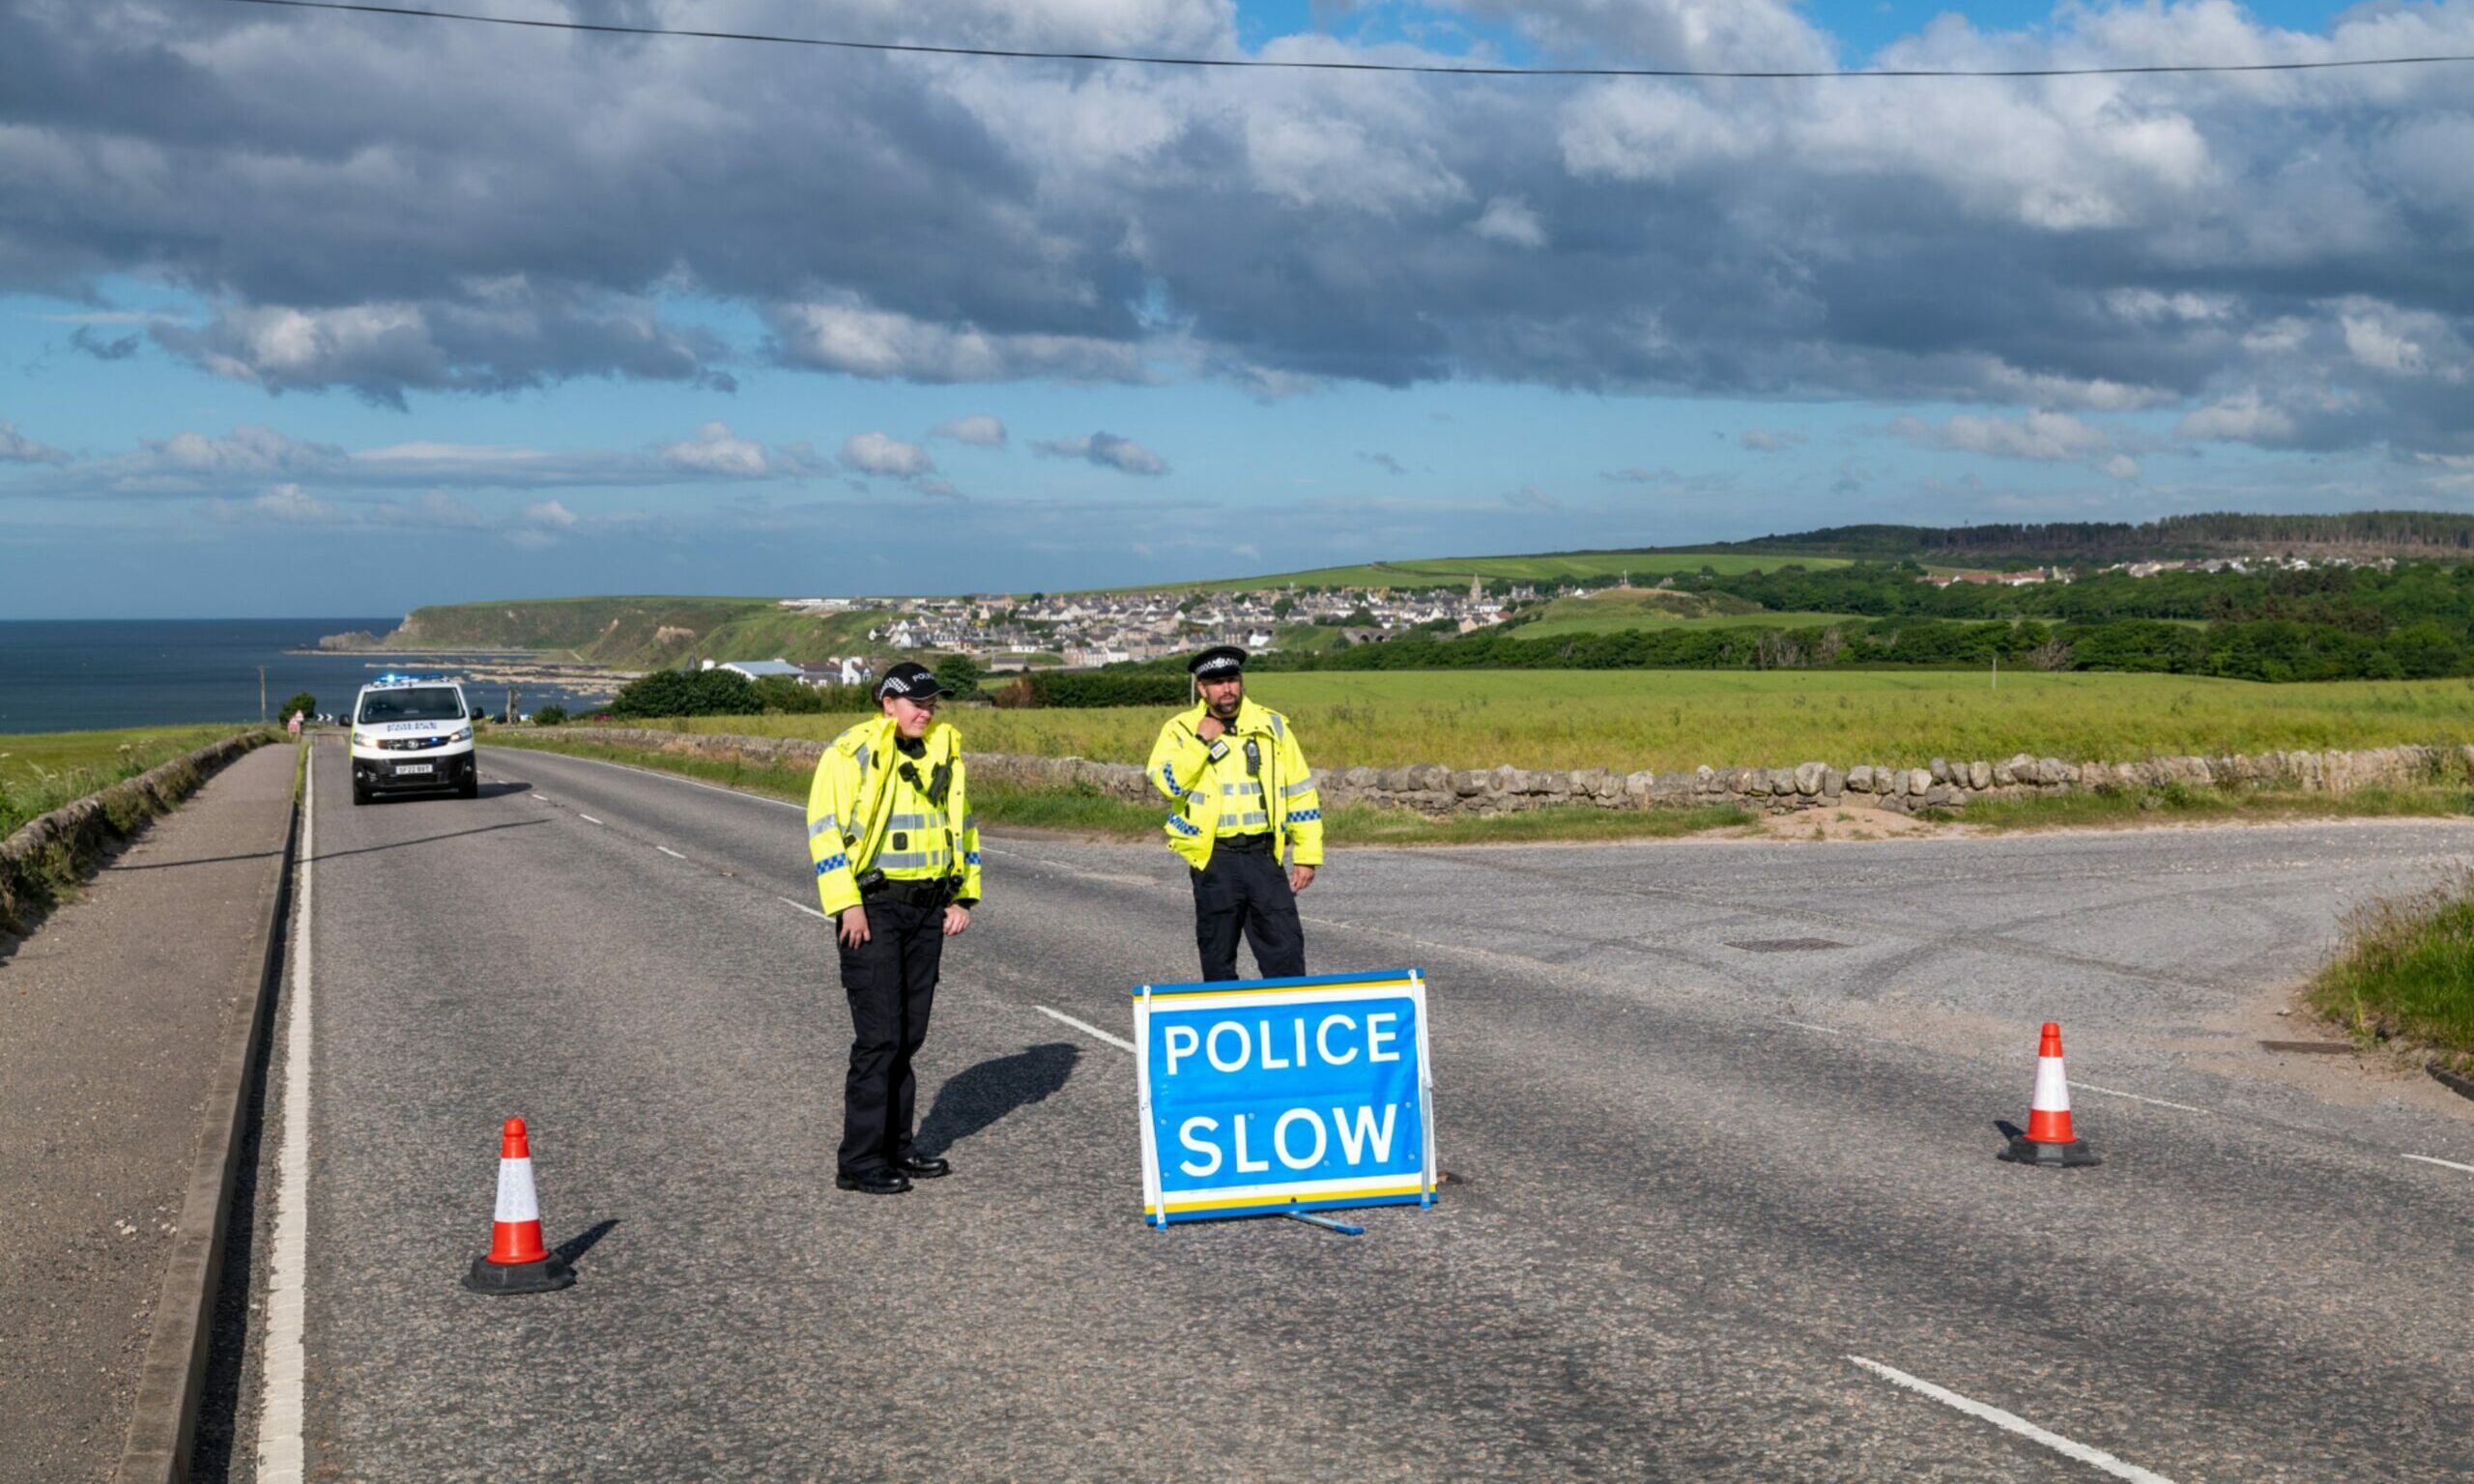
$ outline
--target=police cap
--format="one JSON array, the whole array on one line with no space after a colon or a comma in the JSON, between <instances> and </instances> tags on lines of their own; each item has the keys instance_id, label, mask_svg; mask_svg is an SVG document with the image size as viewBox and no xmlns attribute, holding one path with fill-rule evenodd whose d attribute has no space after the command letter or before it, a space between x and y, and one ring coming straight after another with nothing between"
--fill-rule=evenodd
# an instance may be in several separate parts
<instances>
[{"instance_id":1,"label":"police cap","mask_svg":"<svg viewBox=\"0 0 2474 1484\"><path fill-rule=\"evenodd\" d=\"M1248 656L1245 650L1235 645L1223 644L1209 647L1194 655L1188 663L1188 671L1199 681L1223 680L1239 674Z\"/></svg>"},{"instance_id":2,"label":"police cap","mask_svg":"<svg viewBox=\"0 0 2474 1484\"><path fill-rule=\"evenodd\" d=\"M875 696L880 700L887 696L899 696L916 702L924 702L941 696L944 691L934 672L916 662L905 661L890 666L876 687Z\"/></svg>"}]
</instances>

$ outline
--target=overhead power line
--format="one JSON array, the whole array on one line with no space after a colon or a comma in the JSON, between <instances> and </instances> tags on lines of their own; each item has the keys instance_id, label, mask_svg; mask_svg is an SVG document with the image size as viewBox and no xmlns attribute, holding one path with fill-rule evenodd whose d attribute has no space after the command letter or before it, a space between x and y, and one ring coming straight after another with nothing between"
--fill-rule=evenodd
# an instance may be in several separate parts
<instances>
[{"instance_id":1,"label":"overhead power line","mask_svg":"<svg viewBox=\"0 0 2474 1484\"><path fill-rule=\"evenodd\" d=\"M353 13L553 31L770 43L866 52L1023 61L1053 61L1173 68L1520 77L1576 77L1773 80L1946 78L2039 78L2131 75L2290 72L2474 62L2474 54L2444 54L2260 63L2193 63L2000 69L1750 70L1621 67L1523 67L1185 56L914 43L490 15L338 0L230 0L237 3L303 10Z\"/></svg>"}]
</instances>

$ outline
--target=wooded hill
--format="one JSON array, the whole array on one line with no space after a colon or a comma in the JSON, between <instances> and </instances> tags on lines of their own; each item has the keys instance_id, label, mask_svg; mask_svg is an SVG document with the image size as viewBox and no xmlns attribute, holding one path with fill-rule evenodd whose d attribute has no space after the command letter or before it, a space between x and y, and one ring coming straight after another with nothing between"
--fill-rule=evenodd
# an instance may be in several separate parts
<instances>
[{"instance_id":1,"label":"wooded hill","mask_svg":"<svg viewBox=\"0 0 2474 1484\"><path fill-rule=\"evenodd\" d=\"M2357 559L2390 556L2441 560L2474 559L2474 516L2418 511L2369 511L2339 514L2270 515L2224 513L2173 516L2143 524L2111 523L2001 524L1952 528L1868 525L1833 528L1714 545L1708 550L1743 554L1811 555L1959 566L2108 563L2248 556L2346 556Z\"/></svg>"}]
</instances>

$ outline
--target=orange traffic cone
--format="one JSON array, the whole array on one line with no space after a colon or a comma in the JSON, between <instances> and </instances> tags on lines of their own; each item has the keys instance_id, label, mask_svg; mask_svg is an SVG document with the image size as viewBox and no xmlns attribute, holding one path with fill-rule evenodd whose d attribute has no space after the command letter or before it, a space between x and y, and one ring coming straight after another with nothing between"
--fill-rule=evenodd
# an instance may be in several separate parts
<instances>
[{"instance_id":1,"label":"orange traffic cone","mask_svg":"<svg viewBox=\"0 0 2474 1484\"><path fill-rule=\"evenodd\" d=\"M503 1295L547 1292L566 1288L576 1280L571 1267L545 1248L525 1123L521 1118L508 1118L503 1126L492 1245L488 1253L475 1260L464 1285L476 1292Z\"/></svg>"},{"instance_id":2,"label":"orange traffic cone","mask_svg":"<svg viewBox=\"0 0 2474 1484\"><path fill-rule=\"evenodd\" d=\"M2086 1143L2074 1137L2059 1028L2055 1021L2043 1024L2028 1131L2013 1137L1999 1158L2021 1163L2059 1167L2089 1166L2101 1162Z\"/></svg>"}]
</instances>

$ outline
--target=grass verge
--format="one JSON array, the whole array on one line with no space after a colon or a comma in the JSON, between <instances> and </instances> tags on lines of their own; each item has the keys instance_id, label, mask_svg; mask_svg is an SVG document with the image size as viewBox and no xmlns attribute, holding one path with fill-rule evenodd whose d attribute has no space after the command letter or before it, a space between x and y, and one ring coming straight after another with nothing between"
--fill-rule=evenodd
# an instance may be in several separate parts
<instances>
[{"instance_id":1,"label":"grass verge","mask_svg":"<svg viewBox=\"0 0 2474 1484\"><path fill-rule=\"evenodd\" d=\"M2434 1049L2460 1073L2474 1070L2474 868L2462 867L2421 893L2370 902L2347 915L2345 946L2311 985L2308 996L2315 1009L2361 1041L2406 1042Z\"/></svg>"},{"instance_id":2,"label":"grass verge","mask_svg":"<svg viewBox=\"0 0 2474 1484\"><path fill-rule=\"evenodd\" d=\"M1432 818L1410 812L1350 806L1326 810L1326 841L1335 845L1502 843L1552 840L1662 839L1755 823L1754 814L1734 806L1674 811L1618 811L1569 806L1492 817ZM1138 841L1160 837L1164 809L1147 801L1131 801L1085 786L1070 789L1028 789L991 781L971 785L972 810L989 825L1076 831ZM501 731L488 742L648 768L800 803L806 799L812 775L808 769L680 756L532 733L514 735Z\"/></svg>"},{"instance_id":3,"label":"grass verge","mask_svg":"<svg viewBox=\"0 0 2474 1484\"><path fill-rule=\"evenodd\" d=\"M68 732L0 734L0 838L5 838L31 819L224 738L258 728L226 725L190 726Z\"/></svg>"},{"instance_id":4,"label":"grass verge","mask_svg":"<svg viewBox=\"0 0 2474 1484\"><path fill-rule=\"evenodd\" d=\"M1920 816L1999 831L2072 828L2132 827L2169 823L2260 822L2328 818L2395 817L2463 817L2474 813L2474 788L2458 785L2362 789L2341 794L2195 787L2176 784L2146 791L2128 789L2070 793L2054 796L1977 800L1962 811L1927 810Z\"/></svg>"}]
</instances>

